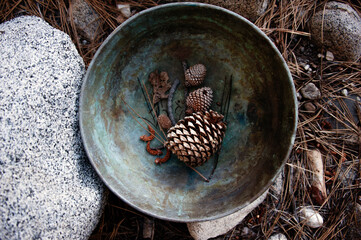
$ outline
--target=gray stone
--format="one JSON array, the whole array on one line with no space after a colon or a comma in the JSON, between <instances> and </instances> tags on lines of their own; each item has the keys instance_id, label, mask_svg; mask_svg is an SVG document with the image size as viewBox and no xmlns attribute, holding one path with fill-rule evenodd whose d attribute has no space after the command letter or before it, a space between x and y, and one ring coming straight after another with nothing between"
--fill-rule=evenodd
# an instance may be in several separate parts
<instances>
[{"instance_id":1,"label":"gray stone","mask_svg":"<svg viewBox=\"0 0 361 240\"><path fill-rule=\"evenodd\" d=\"M299 215L301 223L312 228L318 228L322 226L324 222L323 219L323 218L319 213L319 212L315 210L312 206L302 206L299 211Z\"/></svg>"},{"instance_id":2,"label":"gray stone","mask_svg":"<svg viewBox=\"0 0 361 240\"><path fill-rule=\"evenodd\" d=\"M255 21L266 12L267 9L269 4L270 4L270 0L189 0L187 1L194 2L198 2L210 4L222 7L237 13L253 22ZM182 2L184 1L176 0L170 0L166 2Z\"/></svg>"},{"instance_id":3,"label":"gray stone","mask_svg":"<svg viewBox=\"0 0 361 240\"><path fill-rule=\"evenodd\" d=\"M259 198L252 202L244 208L232 214L225 217L210 221L200 222L188 223L187 225L191 236L196 240L205 240L219 236L225 234L237 225L254 209L263 202L267 195L268 191L264 192Z\"/></svg>"},{"instance_id":4,"label":"gray stone","mask_svg":"<svg viewBox=\"0 0 361 240\"><path fill-rule=\"evenodd\" d=\"M359 203L355 203L354 210L354 221L348 226L349 228L349 233L347 237L347 239L361 239L361 227L360 229L361 223L361 206ZM361 196L359 196L359 202L361 197Z\"/></svg>"},{"instance_id":5,"label":"gray stone","mask_svg":"<svg viewBox=\"0 0 361 240\"><path fill-rule=\"evenodd\" d=\"M224 7L228 8L230 10L234 11L248 19L254 22L255 21L261 16L264 14L267 9L268 6L270 1L268 0L252 0L254 1L248 0L243 0L231 1L233 0L226 1L214 0L210 2L216 2L214 3L220 2L224 2Z\"/></svg>"},{"instance_id":6,"label":"gray stone","mask_svg":"<svg viewBox=\"0 0 361 240\"><path fill-rule=\"evenodd\" d=\"M122 15L126 18L127 18L131 17L132 13L130 7L130 5L128 4L117 3L116 5L117 9L119 9Z\"/></svg>"},{"instance_id":7,"label":"gray stone","mask_svg":"<svg viewBox=\"0 0 361 240\"><path fill-rule=\"evenodd\" d=\"M309 83L301 89L301 93L304 98L312 100L319 99L321 96L320 90L312 83Z\"/></svg>"},{"instance_id":8,"label":"gray stone","mask_svg":"<svg viewBox=\"0 0 361 240\"><path fill-rule=\"evenodd\" d=\"M249 228L247 227L243 227L239 235L240 235L240 239L255 239L257 235L256 233ZM225 239L224 237L223 239Z\"/></svg>"},{"instance_id":9,"label":"gray stone","mask_svg":"<svg viewBox=\"0 0 361 240\"><path fill-rule=\"evenodd\" d=\"M75 25L80 32L81 35L91 41L95 39L97 35L100 31L100 22L101 24L100 18L97 12L84 0L73 0L71 3L71 9L70 7L72 19Z\"/></svg>"},{"instance_id":10,"label":"gray stone","mask_svg":"<svg viewBox=\"0 0 361 240\"><path fill-rule=\"evenodd\" d=\"M342 95L344 96L348 96L348 90L346 89L342 89L341 92Z\"/></svg>"},{"instance_id":11,"label":"gray stone","mask_svg":"<svg viewBox=\"0 0 361 240\"><path fill-rule=\"evenodd\" d=\"M280 200L282 195L283 188L284 176L284 172L282 169L282 171L271 186L269 190L270 190L269 192L276 200Z\"/></svg>"},{"instance_id":12,"label":"gray stone","mask_svg":"<svg viewBox=\"0 0 361 240\"><path fill-rule=\"evenodd\" d=\"M319 47L324 46L333 53L335 59L354 61L361 57L361 18L355 10L350 5L334 1L333 2L329 2L325 5L325 9L321 8L318 12L315 13L310 22L311 37Z\"/></svg>"},{"instance_id":13,"label":"gray stone","mask_svg":"<svg viewBox=\"0 0 361 240\"><path fill-rule=\"evenodd\" d=\"M307 112L311 113L315 113L317 109L315 105L313 103L309 102L308 102L304 104L304 107Z\"/></svg>"},{"instance_id":14,"label":"gray stone","mask_svg":"<svg viewBox=\"0 0 361 240\"><path fill-rule=\"evenodd\" d=\"M341 186L345 187L346 188L350 188L350 187L355 185L356 180L358 176L358 164L346 162L344 163L343 163L340 169L339 176L338 174L339 179L341 182Z\"/></svg>"},{"instance_id":15,"label":"gray stone","mask_svg":"<svg viewBox=\"0 0 361 240\"><path fill-rule=\"evenodd\" d=\"M325 57L327 61L333 61L334 60L334 56L332 52L328 51L327 50L326 55Z\"/></svg>"},{"instance_id":16,"label":"gray stone","mask_svg":"<svg viewBox=\"0 0 361 240\"><path fill-rule=\"evenodd\" d=\"M78 126L78 99L82 80L85 70L84 63L68 35L52 27L41 19L37 17L25 16L0 24L0 173L0 239L87 239L99 221L104 201L104 187L84 154Z\"/></svg>"},{"instance_id":17,"label":"gray stone","mask_svg":"<svg viewBox=\"0 0 361 240\"><path fill-rule=\"evenodd\" d=\"M342 122L336 119L332 116L325 112L323 114L324 116L331 125L332 130L333 129L348 129L353 127L354 126L349 122L352 122L357 123L359 122L358 113L358 108L356 102L360 102L359 96L357 95L352 94L348 93L348 97L340 99L336 98L325 98L325 102L327 102L328 106L332 108L333 109L349 109L347 110L350 114L350 121L342 121ZM346 140L348 144L356 145L358 146L359 145L358 134L355 132L350 132L349 134L345 134L345 140Z\"/></svg>"},{"instance_id":18,"label":"gray stone","mask_svg":"<svg viewBox=\"0 0 361 240\"><path fill-rule=\"evenodd\" d=\"M284 234L280 233L276 234L275 234L270 237L269 240L287 240L287 238Z\"/></svg>"}]
</instances>

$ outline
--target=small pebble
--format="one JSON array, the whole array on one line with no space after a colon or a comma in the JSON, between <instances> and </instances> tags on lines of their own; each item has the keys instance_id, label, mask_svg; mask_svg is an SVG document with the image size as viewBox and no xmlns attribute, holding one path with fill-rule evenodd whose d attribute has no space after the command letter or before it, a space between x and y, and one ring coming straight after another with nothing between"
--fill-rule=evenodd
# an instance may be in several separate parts
<instances>
[{"instance_id":1,"label":"small pebble","mask_svg":"<svg viewBox=\"0 0 361 240\"><path fill-rule=\"evenodd\" d=\"M310 102L308 102L304 104L304 107L306 111L313 113L317 110L316 106L312 103Z\"/></svg>"},{"instance_id":2,"label":"small pebble","mask_svg":"<svg viewBox=\"0 0 361 240\"><path fill-rule=\"evenodd\" d=\"M130 9L130 5L128 4L121 4L119 3L116 5L117 7L120 11L124 17L129 18L132 14Z\"/></svg>"},{"instance_id":3,"label":"small pebble","mask_svg":"<svg viewBox=\"0 0 361 240\"><path fill-rule=\"evenodd\" d=\"M320 53L318 53L317 56L319 58L324 58L324 55Z\"/></svg>"},{"instance_id":4,"label":"small pebble","mask_svg":"<svg viewBox=\"0 0 361 240\"><path fill-rule=\"evenodd\" d=\"M299 212L300 216L300 220L308 226L312 228L318 228L322 226L323 224L323 219L321 215L315 210L310 206L305 206L307 207L302 207L300 211Z\"/></svg>"},{"instance_id":5,"label":"small pebble","mask_svg":"<svg viewBox=\"0 0 361 240\"><path fill-rule=\"evenodd\" d=\"M241 233L244 235L247 235L251 230L247 227L245 227L243 228Z\"/></svg>"},{"instance_id":6,"label":"small pebble","mask_svg":"<svg viewBox=\"0 0 361 240\"><path fill-rule=\"evenodd\" d=\"M348 96L348 90L347 89L343 89L341 92L343 96Z\"/></svg>"},{"instance_id":7,"label":"small pebble","mask_svg":"<svg viewBox=\"0 0 361 240\"><path fill-rule=\"evenodd\" d=\"M304 68L306 71L310 70L310 65L308 64L307 63L304 67Z\"/></svg>"},{"instance_id":8,"label":"small pebble","mask_svg":"<svg viewBox=\"0 0 361 240\"><path fill-rule=\"evenodd\" d=\"M269 240L287 240L287 238L284 234L280 233L276 234L275 234L270 237Z\"/></svg>"},{"instance_id":9,"label":"small pebble","mask_svg":"<svg viewBox=\"0 0 361 240\"><path fill-rule=\"evenodd\" d=\"M320 90L316 87L316 85L312 83L308 83L306 86L301 89L301 93L304 98L312 100L319 99L321 96Z\"/></svg>"},{"instance_id":10,"label":"small pebble","mask_svg":"<svg viewBox=\"0 0 361 240\"><path fill-rule=\"evenodd\" d=\"M243 234L244 236L253 234L253 231L249 229L251 228L246 227L244 227L241 232L242 236Z\"/></svg>"},{"instance_id":11,"label":"small pebble","mask_svg":"<svg viewBox=\"0 0 361 240\"><path fill-rule=\"evenodd\" d=\"M334 56L332 52L328 51L326 53L326 60L331 61L335 60L334 59Z\"/></svg>"}]
</instances>

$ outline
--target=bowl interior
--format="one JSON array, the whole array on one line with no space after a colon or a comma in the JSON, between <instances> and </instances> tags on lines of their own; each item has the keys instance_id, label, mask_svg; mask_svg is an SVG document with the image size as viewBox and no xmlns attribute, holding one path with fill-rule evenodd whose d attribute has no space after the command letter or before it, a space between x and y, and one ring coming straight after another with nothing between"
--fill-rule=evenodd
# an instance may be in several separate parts
<instances>
[{"instance_id":1,"label":"bowl interior","mask_svg":"<svg viewBox=\"0 0 361 240\"><path fill-rule=\"evenodd\" d=\"M234 212L252 201L267 189L283 165L293 143L297 116L295 101L295 90L287 67L279 53L267 37L251 23L239 16L221 8L202 4L184 3L165 5L144 11L130 19L112 33L99 49L87 72L82 90L80 105L80 125L85 148L92 164L102 179L111 190L130 205L146 213L162 219L186 222L215 219ZM146 153L146 144L138 138L147 133L137 122L144 124L130 109L129 105L142 117L152 122L153 118L147 106L147 102L142 91L142 81L151 95L152 88L148 81L149 74L156 70L167 72L172 83L177 77L181 82L174 99L175 119L183 117L184 96L182 59L190 64L203 63L207 68L207 75L203 85L212 88L214 97L211 109L221 112L223 94L230 90L230 101L227 122L227 129L215 172L210 182L205 182L192 170L174 156L167 162L159 166L154 163L155 157ZM212 170L215 161L214 157L197 169L207 177ZM159 104L159 112L165 112L167 105L163 102ZM151 145L157 145L155 140Z\"/></svg>"}]
</instances>

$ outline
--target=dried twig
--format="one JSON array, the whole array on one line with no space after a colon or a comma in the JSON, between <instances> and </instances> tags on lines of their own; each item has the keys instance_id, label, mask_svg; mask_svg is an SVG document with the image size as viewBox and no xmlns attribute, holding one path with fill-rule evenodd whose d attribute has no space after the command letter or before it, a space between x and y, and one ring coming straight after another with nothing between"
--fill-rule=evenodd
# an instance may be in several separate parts
<instances>
[{"instance_id":1,"label":"dried twig","mask_svg":"<svg viewBox=\"0 0 361 240\"><path fill-rule=\"evenodd\" d=\"M180 82L177 78L176 78L173 83L169 92L168 102L167 107L168 105L168 115L171 121L173 126L176 124L175 118L174 117L172 103L174 95L175 92Z\"/></svg>"}]
</instances>

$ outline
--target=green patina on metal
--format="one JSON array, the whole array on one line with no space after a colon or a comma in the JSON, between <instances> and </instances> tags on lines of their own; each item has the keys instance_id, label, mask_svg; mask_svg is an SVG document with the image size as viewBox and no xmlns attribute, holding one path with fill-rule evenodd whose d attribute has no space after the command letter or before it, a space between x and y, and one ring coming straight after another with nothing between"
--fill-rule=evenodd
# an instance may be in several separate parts
<instances>
[{"instance_id":1,"label":"green patina on metal","mask_svg":"<svg viewBox=\"0 0 361 240\"><path fill-rule=\"evenodd\" d=\"M269 39L252 24L243 18L225 9L203 4L187 3L175 3L161 6L146 10L132 17L112 33L99 49L88 69L82 89L80 104L80 125L85 148L92 164L107 186L122 199L134 207L146 213L162 219L186 222L215 219L230 214L243 207L263 193L270 185L285 163L294 140L297 118L295 91L291 76L283 59ZM223 88L232 75L233 81L227 129L215 175L209 183L205 182L193 171L173 156L169 161L160 166L154 165L154 158L145 151L145 143L138 139L147 132L132 118L130 109L123 103L122 98L142 116L151 119L142 91L137 79L147 82L149 74L155 70L168 72L171 81L177 78L182 82L184 77L181 61L186 59L190 65L202 62L207 68L207 74L204 85L212 88L214 93L213 110L219 111ZM207 176L212 171L214 158L197 169ZM174 101L183 101L183 86L179 86Z\"/></svg>"}]
</instances>

